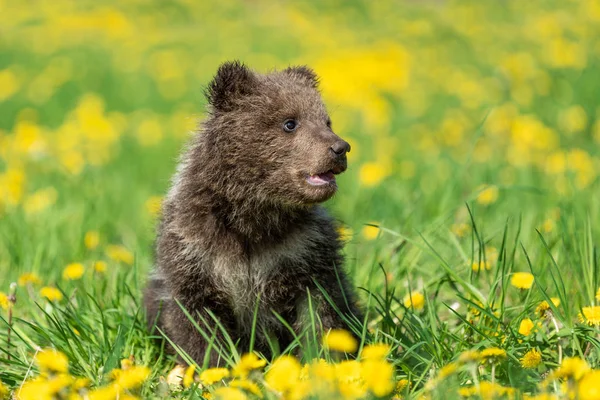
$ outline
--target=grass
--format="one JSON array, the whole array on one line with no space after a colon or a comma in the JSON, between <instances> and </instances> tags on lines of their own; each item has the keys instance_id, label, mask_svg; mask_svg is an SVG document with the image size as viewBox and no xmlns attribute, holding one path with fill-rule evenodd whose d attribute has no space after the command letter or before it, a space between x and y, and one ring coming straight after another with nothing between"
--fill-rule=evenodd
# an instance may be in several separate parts
<instances>
[{"instance_id":1,"label":"grass","mask_svg":"<svg viewBox=\"0 0 600 400\"><path fill-rule=\"evenodd\" d=\"M358 329L362 361L345 363L345 355L320 344L316 315L308 332L282 354L305 354L299 361L284 356L256 369L231 340L218 345L228 367L247 368L247 382L257 383L268 399L276 386L289 398L306 393L308 384L320 398L373 396L418 398L515 397L553 393L560 398L599 398L594 383L600 366L598 221L600 210L598 187L600 128L598 34L600 11L594 1L568 2L549 1L488 3L452 2L419 4L390 2L254 3L227 1L214 5L178 1L149 4L72 2L64 0L31 11L26 5L10 5L0 57L0 277L0 379L7 391L23 398L66 398L74 380L51 393L47 379L62 376L43 360L42 349L56 349L68 359L68 377L88 379L77 392L83 397L116 398L116 393L95 391L119 383L124 393L147 398L197 398L240 393L218 392L223 383L172 388L165 381L175 362L147 331L140 297L152 265L157 205L167 189L180 151L203 111L202 89L222 60L237 58L262 71L291 64L310 64L318 72L336 132L352 143L348 171L339 178L340 192L326 207L346 226L340 233L347 238L345 267L359 290L369 319ZM328 363L309 372L310 380L284 380L318 357ZM387 344L385 361L365 358L363 349L379 342ZM524 368L524 355L535 349L542 357L534 368ZM63 276L66 265L81 262L84 275ZM42 294L43 286L60 290L53 302ZM25 382L39 382L33 397L22 389ZM520 281L517 271L533 275L531 286ZM208 337L219 325L207 320ZM96 244L85 240L90 231L99 238ZM401 382L395 392L388 391L391 382ZM384 373L391 364L393 373L389 380ZM28 283L23 274L36 274ZM241 390L252 398L251 388Z\"/></svg>"}]
</instances>

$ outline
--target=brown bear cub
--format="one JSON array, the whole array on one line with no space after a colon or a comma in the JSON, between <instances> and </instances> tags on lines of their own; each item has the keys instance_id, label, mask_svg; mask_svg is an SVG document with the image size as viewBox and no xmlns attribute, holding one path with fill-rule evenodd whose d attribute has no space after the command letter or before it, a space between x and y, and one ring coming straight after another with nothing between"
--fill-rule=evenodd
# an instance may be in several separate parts
<instances>
[{"instance_id":1,"label":"brown bear cub","mask_svg":"<svg viewBox=\"0 0 600 400\"><path fill-rule=\"evenodd\" d=\"M214 348L206 355L212 335L221 340L225 337L213 315L242 352L248 350L255 324L255 350L269 353L275 339L282 351L308 324L309 297L323 329L347 328L347 321L362 321L361 312L356 306L356 295L342 269L342 246L334 221L320 204L333 196L337 189L335 176L346 170L349 145L332 131L330 120L317 88L318 78L312 70L304 66L294 67L264 75L254 72L238 61L222 64L207 90L209 113L184 155L163 206L163 216L158 232L155 270L148 285L145 300L150 326L156 326L174 343L200 364L207 358L212 366L219 362ZM182 306L195 321L191 323Z\"/></svg>"}]
</instances>

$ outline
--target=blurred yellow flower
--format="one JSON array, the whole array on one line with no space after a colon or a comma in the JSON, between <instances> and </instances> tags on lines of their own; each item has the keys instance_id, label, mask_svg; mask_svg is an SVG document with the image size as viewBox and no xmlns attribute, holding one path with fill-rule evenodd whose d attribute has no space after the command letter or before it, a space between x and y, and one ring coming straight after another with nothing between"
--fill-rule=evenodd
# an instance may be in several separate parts
<instances>
[{"instance_id":1,"label":"blurred yellow flower","mask_svg":"<svg viewBox=\"0 0 600 400\"><path fill-rule=\"evenodd\" d=\"M20 86L19 80L14 72L10 69L0 70L0 102L4 101L12 96L19 90Z\"/></svg>"},{"instance_id":2,"label":"blurred yellow flower","mask_svg":"<svg viewBox=\"0 0 600 400\"><path fill-rule=\"evenodd\" d=\"M266 365L266 361L264 359L260 358L254 353L247 353L241 356L240 361L236 364L232 370L232 374L235 376L244 378L253 370L262 368Z\"/></svg>"},{"instance_id":3,"label":"blurred yellow flower","mask_svg":"<svg viewBox=\"0 0 600 400\"><path fill-rule=\"evenodd\" d=\"M600 288L599 288L596 293L595 295L595 299L599 301L600 301Z\"/></svg>"},{"instance_id":4,"label":"blurred yellow flower","mask_svg":"<svg viewBox=\"0 0 600 400\"><path fill-rule=\"evenodd\" d=\"M9 390L3 383L4 382L0 381L0 399L3 399L8 398Z\"/></svg>"},{"instance_id":5,"label":"blurred yellow flower","mask_svg":"<svg viewBox=\"0 0 600 400\"><path fill-rule=\"evenodd\" d=\"M506 350L499 348L495 347L491 347L483 350L479 353L482 362L486 362L486 361L494 363L499 362L507 358Z\"/></svg>"},{"instance_id":6,"label":"blurred yellow flower","mask_svg":"<svg viewBox=\"0 0 600 400\"><path fill-rule=\"evenodd\" d=\"M150 368L143 366L134 366L122 371L115 380L115 384L119 387L125 389L131 389L139 387L148 377L150 374Z\"/></svg>"},{"instance_id":7,"label":"blurred yellow flower","mask_svg":"<svg viewBox=\"0 0 600 400\"><path fill-rule=\"evenodd\" d=\"M541 317L545 316L548 311L549 309L550 311L550 306L548 302L544 300L537 306L535 312ZM552 297L551 300L554 306L557 307L560 305L560 299L556 297Z\"/></svg>"},{"instance_id":8,"label":"blurred yellow flower","mask_svg":"<svg viewBox=\"0 0 600 400\"><path fill-rule=\"evenodd\" d=\"M246 400L249 398L240 390L235 388L227 387L222 387L215 390L214 393L215 399L219 400Z\"/></svg>"},{"instance_id":9,"label":"blurred yellow flower","mask_svg":"<svg viewBox=\"0 0 600 400\"><path fill-rule=\"evenodd\" d=\"M583 131L586 127L588 118L586 113L583 107L579 105L573 105L559 113L559 125L565 132L570 134L579 132Z\"/></svg>"},{"instance_id":10,"label":"blurred yellow flower","mask_svg":"<svg viewBox=\"0 0 600 400\"><path fill-rule=\"evenodd\" d=\"M591 369L587 362L578 357L566 357L562 362L559 368L554 371L550 374L549 379L569 379L580 380Z\"/></svg>"},{"instance_id":11,"label":"blurred yellow flower","mask_svg":"<svg viewBox=\"0 0 600 400\"><path fill-rule=\"evenodd\" d=\"M9 301L8 296L6 293L2 292L0 292L0 308L6 310L8 309L9 305Z\"/></svg>"},{"instance_id":12,"label":"blurred yellow flower","mask_svg":"<svg viewBox=\"0 0 600 400\"><path fill-rule=\"evenodd\" d=\"M410 381L407 379L403 378L398 381L396 385L395 392L401 394L408 388L410 387Z\"/></svg>"},{"instance_id":13,"label":"blurred yellow flower","mask_svg":"<svg viewBox=\"0 0 600 400\"><path fill-rule=\"evenodd\" d=\"M38 352L35 357L35 361L39 367L42 372L51 373L64 373L68 372L68 360L66 356L62 353L58 351L51 349L45 349Z\"/></svg>"},{"instance_id":14,"label":"blurred yellow flower","mask_svg":"<svg viewBox=\"0 0 600 400\"><path fill-rule=\"evenodd\" d=\"M182 383L185 388L189 388L194 382L194 377L196 366L194 365L190 365L186 370L183 377Z\"/></svg>"},{"instance_id":15,"label":"blurred yellow flower","mask_svg":"<svg viewBox=\"0 0 600 400\"><path fill-rule=\"evenodd\" d=\"M71 263L66 266L63 271L62 275L63 279L68 280L76 280L80 279L83 275L85 271L83 264L79 263Z\"/></svg>"},{"instance_id":16,"label":"blurred yellow flower","mask_svg":"<svg viewBox=\"0 0 600 400\"><path fill-rule=\"evenodd\" d=\"M21 286L25 286L30 284L33 285L38 285L42 283L41 279L39 277L36 273L23 273L18 279L18 285Z\"/></svg>"},{"instance_id":17,"label":"blurred yellow flower","mask_svg":"<svg viewBox=\"0 0 600 400\"><path fill-rule=\"evenodd\" d=\"M533 321L529 318L525 318L521 321L518 332L522 335L526 336L530 335L535 325L534 325Z\"/></svg>"},{"instance_id":18,"label":"blurred yellow flower","mask_svg":"<svg viewBox=\"0 0 600 400\"><path fill-rule=\"evenodd\" d=\"M425 304L425 298L423 294L419 292L413 292L408 294L404 297L403 302L404 306L408 308L412 308L417 311L421 311L424 308Z\"/></svg>"},{"instance_id":19,"label":"blurred yellow flower","mask_svg":"<svg viewBox=\"0 0 600 400\"><path fill-rule=\"evenodd\" d=\"M25 174L22 170L14 168L9 168L4 173L0 173L0 205L4 204L8 206L14 206L20 203L23 195L25 182Z\"/></svg>"},{"instance_id":20,"label":"blurred yellow flower","mask_svg":"<svg viewBox=\"0 0 600 400\"><path fill-rule=\"evenodd\" d=\"M106 272L107 268L107 263L104 261L97 261L93 263L93 267L94 271L98 273L102 273Z\"/></svg>"},{"instance_id":21,"label":"blurred yellow flower","mask_svg":"<svg viewBox=\"0 0 600 400\"><path fill-rule=\"evenodd\" d=\"M226 368L210 368L203 371L202 372L199 377L201 382L205 385L211 385L224 379L230 376L230 371Z\"/></svg>"},{"instance_id":22,"label":"blurred yellow flower","mask_svg":"<svg viewBox=\"0 0 600 400\"><path fill-rule=\"evenodd\" d=\"M581 380L578 385L578 400L596 400L600 399L600 370L594 370L586 374Z\"/></svg>"},{"instance_id":23,"label":"blurred yellow flower","mask_svg":"<svg viewBox=\"0 0 600 400\"><path fill-rule=\"evenodd\" d=\"M341 226L337 229L338 234L340 238L343 242L346 242L352 239L354 233L351 227Z\"/></svg>"},{"instance_id":24,"label":"blurred yellow flower","mask_svg":"<svg viewBox=\"0 0 600 400\"><path fill-rule=\"evenodd\" d=\"M323 339L323 345L330 350L351 353L356 351L358 344L356 338L349 332L345 330L339 329L333 329L326 334Z\"/></svg>"},{"instance_id":25,"label":"blurred yellow flower","mask_svg":"<svg viewBox=\"0 0 600 400\"><path fill-rule=\"evenodd\" d=\"M98 232L96 231L89 231L85 233L84 240L84 244L87 249L92 250L96 248L99 245L100 241L100 236Z\"/></svg>"},{"instance_id":26,"label":"blurred yellow flower","mask_svg":"<svg viewBox=\"0 0 600 400\"><path fill-rule=\"evenodd\" d=\"M54 301L60 301L63 297L63 295L61 291L56 288L47 286L40 289L40 295L45 298L49 301L53 302Z\"/></svg>"},{"instance_id":27,"label":"blurred yellow flower","mask_svg":"<svg viewBox=\"0 0 600 400\"><path fill-rule=\"evenodd\" d=\"M242 380L236 379L229 382L229 387L244 390L262 399L263 397L262 393L258 385L252 381L244 379Z\"/></svg>"},{"instance_id":28,"label":"blurred yellow flower","mask_svg":"<svg viewBox=\"0 0 600 400\"><path fill-rule=\"evenodd\" d=\"M134 261L134 257L132 253L123 246L119 245L107 245L105 251L107 256L112 260L117 262L121 262L130 265L132 265Z\"/></svg>"},{"instance_id":29,"label":"blurred yellow flower","mask_svg":"<svg viewBox=\"0 0 600 400\"><path fill-rule=\"evenodd\" d=\"M540 352L536 349L532 349L527 352L523 356L520 361L522 367L528 369L536 368L541 362L542 360L542 356Z\"/></svg>"},{"instance_id":30,"label":"blurred yellow flower","mask_svg":"<svg viewBox=\"0 0 600 400\"><path fill-rule=\"evenodd\" d=\"M151 196L145 203L145 205L146 209L151 216L155 217L159 215L161 211L162 202L163 198L160 196Z\"/></svg>"},{"instance_id":31,"label":"blurred yellow flower","mask_svg":"<svg viewBox=\"0 0 600 400\"><path fill-rule=\"evenodd\" d=\"M472 270L475 272L479 272L483 270L489 270L491 269L491 265L490 261L484 260L486 261L482 260L479 262L473 262L471 266Z\"/></svg>"},{"instance_id":32,"label":"blurred yellow flower","mask_svg":"<svg viewBox=\"0 0 600 400\"><path fill-rule=\"evenodd\" d=\"M531 288L534 282L534 277L531 273L525 272L517 272L512 275L510 282L514 287L525 290Z\"/></svg>"},{"instance_id":33,"label":"blurred yellow flower","mask_svg":"<svg viewBox=\"0 0 600 400\"><path fill-rule=\"evenodd\" d=\"M385 178L390 174L389 168L384 165L384 164L376 162L368 162L361 165L359 172L359 180L362 185L368 187L376 186L378 184Z\"/></svg>"},{"instance_id":34,"label":"blurred yellow flower","mask_svg":"<svg viewBox=\"0 0 600 400\"><path fill-rule=\"evenodd\" d=\"M363 227L362 232L362 236L367 240L372 240L376 239L379 236L380 232L380 228L377 226L367 225ZM371 224L375 225L376 223L372 222Z\"/></svg>"},{"instance_id":35,"label":"blurred yellow flower","mask_svg":"<svg viewBox=\"0 0 600 400\"><path fill-rule=\"evenodd\" d=\"M36 214L45 210L56 202L58 195L57 191L52 187L39 190L30 196L26 198L23 204L23 208L26 214L31 215Z\"/></svg>"},{"instance_id":36,"label":"blurred yellow flower","mask_svg":"<svg viewBox=\"0 0 600 400\"><path fill-rule=\"evenodd\" d=\"M497 186L484 186L480 191L477 196L476 201L480 204L485 205L489 205L496 202L499 196L499 190Z\"/></svg>"},{"instance_id":37,"label":"blurred yellow flower","mask_svg":"<svg viewBox=\"0 0 600 400\"><path fill-rule=\"evenodd\" d=\"M275 391L284 395L287 391L292 391L297 384L300 376L301 366L295 357L284 355L275 360L265 375L265 381L268 387Z\"/></svg>"},{"instance_id":38,"label":"blurred yellow flower","mask_svg":"<svg viewBox=\"0 0 600 400\"><path fill-rule=\"evenodd\" d=\"M451 230L455 235L459 237L463 237L470 231L471 227L469 224L463 223L452 224Z\"/></svg>"},{"instance_id":39,"label":"blurred yellow flower","mask_svg":"<svg viewBox=\"0 0 600 400\"><path fill-rule=\"evenodd\" d=\"M384 360L378 359L370 359L362 362L361 365L361 375L364 381L366 388L372 392L375 396L380 397L386 396L393 391L395 386L393 378L394 374L394 369L393 365Z\"/></svg>"},{"instance_id":40,"label":"blurred yellow flower","mask_svg":"<svg viewBox=\"0 0 600 400\"><path fill-rule=\"evenodd\" d=\"M591 326L600 326L600 306L589 306L587 307L582 307L581 312L579 316L580 321L587 324Z\"/></svg>"},{"instance_id":41,"label":"blurred yellow flower","mask_svg":"<svg viewBox=\"0 0 600 400\"><path fill-rule=\"evenodd\" d=\"M361 356L361 360L374 359L385 359L390 352L392 348L388 345L383 343L377 343L375 344L367 345L362 349Z\"/></svg>"}]
</instances>

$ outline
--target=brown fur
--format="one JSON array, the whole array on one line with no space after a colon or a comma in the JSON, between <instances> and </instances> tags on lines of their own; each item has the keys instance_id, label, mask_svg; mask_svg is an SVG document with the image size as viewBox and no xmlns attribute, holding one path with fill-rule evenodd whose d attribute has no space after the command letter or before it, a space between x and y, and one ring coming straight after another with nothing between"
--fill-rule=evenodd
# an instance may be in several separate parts
<instances>
[{"instance_id":1,"label":"brown fur","mask_svg":"<svg viewBox=\"0 0 600 400\"><path fill-rule=\"evenodd\" d=\"M332 196L337 188L334 182L319 186L308 184L307 176L332 171L338 174L346 169L345 151L350 147L332 132L328 115L317 89L318 79L308 67L295 67L265 75L257 74L238 62L222 64L208 88L209 115L182 158L172 186L163 206L163 218L158 231L156 269L150 280L145 298L149 323L158 327L197 362L202 364L208 343L184 314L176 300L199 321L204 318L211 322L210 329L215 330L208 312L215 314L234 341L238 341L242 351L248 350L254 310L258 309L256 348L266 353L268 339L277 338L282 349L290 343L292 336L275 316L274 311L283 317L299 333L306 324L308 291L314 299L324 329L345 327L343 320L325 298L315 281L324 288L340 312L361 319L354 292L342 270L341 244L333 220L319 204ZM298 122L295 132L284 132L283 123L290 119ZM211 354L211 364L216 364L216 356Z\"/></svg>"}]
</instances>

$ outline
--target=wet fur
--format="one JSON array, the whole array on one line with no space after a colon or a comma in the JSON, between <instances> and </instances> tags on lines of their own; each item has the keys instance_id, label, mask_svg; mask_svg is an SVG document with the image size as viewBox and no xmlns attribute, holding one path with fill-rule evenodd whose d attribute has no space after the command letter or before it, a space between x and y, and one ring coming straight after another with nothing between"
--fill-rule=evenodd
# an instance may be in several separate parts
<instances>
[{"instance_id":1,"label":"wet fur","mask_svg":"<svg viewBox=\"0 0 600 400\"><path fill-rule=\"evenodd\" d=\"M268 339L277 339L282 350L292 341L292 335L275 316L274 311L280 315L299 333L306 325L307 293L311 293L324 329L347 327L342 318L325 299L315 282L322 286L342 313L361 319L354 291L342 269L342 247L334 221L319 204L333 195L334 190L315 189L305 184L303 174L319 173L333 166L345 169L345 157L332 163L328 147L338 138L329 128L328 116L317 89L318 80L313 71L305 67L297 67L264 75L257 74L241 64L235 62L222 65L208 88L209 114L183 156L162 210L163 217L158 230L156 266L144 296L150 327L158 326L170 339L200 364L204 360L207 342L184 314L175 299L194 317L201 316L212 322L207 310L216 315L234 341L239 341L240 351L247 351L256 303L259 297L256 349L268 353ZM288 135L280 129L283 121L290 117L298 118L300 124L296 135ZM210 355L210 364L217 364L216 352ZM213 322L209 328L221 337Z\"/></svg>"}]
</instances>

